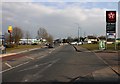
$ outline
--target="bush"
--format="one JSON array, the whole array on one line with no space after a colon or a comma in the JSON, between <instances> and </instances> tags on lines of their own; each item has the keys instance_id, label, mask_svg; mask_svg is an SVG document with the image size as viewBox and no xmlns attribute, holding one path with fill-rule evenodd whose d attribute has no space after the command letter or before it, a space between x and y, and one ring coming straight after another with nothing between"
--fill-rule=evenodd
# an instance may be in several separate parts
<instances>
[{"instance_id":1,"label":"bush","mask_svg":"<svg viewBox=\"0 0 120 84\"><path fill-rule=\"evenodd\" d=\"M13 44L9 44L5 46L7 47L5 48L12 48L16 46Z\"/></svg>"},{"instance_id":2,"label":"bush","mask_svg":"<svg viewBox=\"0 0 120 84\"><path fill-rule=\"evenodd\" d=\"M32 45L37 45L37 43L33 43Z\"/></svg>"}]
</instances>

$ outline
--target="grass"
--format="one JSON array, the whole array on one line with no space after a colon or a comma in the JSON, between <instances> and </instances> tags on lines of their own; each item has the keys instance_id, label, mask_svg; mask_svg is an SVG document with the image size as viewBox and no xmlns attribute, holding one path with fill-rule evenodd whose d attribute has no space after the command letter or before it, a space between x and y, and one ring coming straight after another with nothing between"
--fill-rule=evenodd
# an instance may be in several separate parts
<instances>
[{"instance_id":1,"label":"grass","mask_svg":"<svg viewBox=\"0 0 120 84\"><path fill-rule=\"evenodd\" d=\"M87 50L98 50L99 48L99 44L84 44L82 45L79 46L89 49ZM115 50L114 46L116 45L114 44L108 44L107 47L108 50ZM118 50L118 45L117 48ZM119 49L120 51L120 48Z\"/></svg>"},{"instance_id":2,"label":"grass","mask_svg":"<svg viewBox=\"0 0 120 84\"><path fill-rule=\"evenodd\" d=\"M99 49L99 45L97 44L82 44L84 45L80 45L80 46L88 49L89 50L98 50Z\"/></svg>"},{"instance_id":3,"label":"grass","mask_svg":"<svg viewBox=\"0 0 120 84\"><path fill-rule=\"evenodd\" d=\"M39 45L18 45L17 47L11 48L6 48L6 52L14 52L26 50L29 49L38 48L42 47Z\"/></svg>"}]
</instances>

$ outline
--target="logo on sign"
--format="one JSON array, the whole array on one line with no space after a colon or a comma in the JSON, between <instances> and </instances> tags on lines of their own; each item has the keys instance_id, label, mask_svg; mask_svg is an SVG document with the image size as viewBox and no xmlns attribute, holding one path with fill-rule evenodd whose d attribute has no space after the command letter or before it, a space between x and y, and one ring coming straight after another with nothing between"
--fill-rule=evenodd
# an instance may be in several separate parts
<instances>
[{"instance_id":1,"label":"logo on sign","mask_svg":"<svg viewBox=\"0 0 120 84\"><path fill-rule=\"evenodd\" d=\"M115 14L112 12L111 11L108 15L109 19L114 19L115 18Z\"/></svg>"},{"instance_id":2,"label":"logo on sign","mask_svg":"<svg viewBox=\"0 0 120 84\"><path fill-rule=\"evenodd\" d=\"M116 21L116 11L106 11L106 22L111 23L115 23Z\"/></svg>"}]
</instances>

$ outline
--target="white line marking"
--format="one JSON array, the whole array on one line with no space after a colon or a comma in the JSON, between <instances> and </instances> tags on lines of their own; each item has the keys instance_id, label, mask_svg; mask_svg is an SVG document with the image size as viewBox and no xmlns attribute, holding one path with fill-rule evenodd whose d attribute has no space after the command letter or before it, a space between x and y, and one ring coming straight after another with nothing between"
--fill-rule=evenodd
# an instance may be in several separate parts
<instances>
[{"instance_id":1,"label":"white line marking","mask_svg":"<svg viewBox=\"0 0 120 84\"><path fill-rule=\"evenodd\" d=\"M10 68L12 68L12 66L6 62L5 65L6 65Z\"/></svg>"},{"instance_id":2,"label":"white line marking","mask_svg":"<svg viewBox=\"0 0 120 84\"><path fill-rule=\"evenodd\" d=\"M25 55L26 58L34 60L34 58L26 56Z\"/></svg>"},{"instance_id":3,"label":"white line marking","mask_svg":"<svg viewBox=\"0 0 120 84\"><path fill-rule=\"evenodd\" d=\"M22 71L31 70L32 69L38 68L39 66L47 65L46 67L48 66L49 67L52 66L53 64L56 63L59 59L53 61L49 61L50 62L43 63L38 65L38 64L34 66L25 69L23 69L17 72L22 72ZM47 64L48 64L48 65Z\"/></svg>"},{"instance_id":4,"label":"white line marking","mask_svg":"<svg viewBox=\"0 0 120 84\"><path fill-rule=\"evenodd\" d=\"M0 73L4 73L5 72L13 69L19 67L28 63L29 63L29 61L18 65L5 70L1 71Z\"/></svg>"},{"instance_id":5,"label":"white line marking","mask_svg":"<svg viewBox=\"0 0 120 84\"><path fill-rule=\"evenodd\" d=\"M50 61L50 64L49 64L42 69L42 70L35 74L36 75L40 75L40 73L41 73L46 70L46 69L50 67L54 64L60 60L61 59L57 59L53 61Z\"/></svg>"},{"instance_id":6,"label":"white line marking","mask_svg":"<svg viewBox=\"0 0 120 84\"><path fill-rule=\"evenodd\" d=\"M26 78L25 82L29 81L27 80Z\"/></svg>"},{"instance_id":7,"label":"white line marking","mask_svg":"<svg viewBox=\"0 0 120 84\"><path fill-rule=\"evenodd\" d=\"M50 51L49 53L51 53Z\"/></svg>"},{"instance_id":8,"label":"white line marking","mask_svg":"<svg viewBox=\"0 0 120 84\"><path fill-rule=\"evenodd\" d=\"M39 79L43 77L42 75L39 75L54 64L55 64L56 62L59 61L60 59L58 59L48 62L39 65L40 65L48 64L47 66L46 66L44 68L37 72L38 72L32 75L25 76L25 79L23 78L23 81L22 82L31 82L39 78ZM39 66L38 64L37 66ZM49 64L49 63L51 63Z\"/></svg>"},{"instance_id":9,"label":"white line marking","mask_svg":"<svg viewBox=\"0 0 120 84\"><path fill-rule=\"evenodd\" d=\"M54 48L53 50L55 50Z\"/></svg>"},{"instance_id":10,"label":"white line marking","mask_svg":"<svg viewBox=\"0 0 120 84\"><path fill-rule=\"evenodd\" d=\"M39 57L36 59L40 59L46 56L47 55L44 55Z\"/></svg>"}]
</instances>

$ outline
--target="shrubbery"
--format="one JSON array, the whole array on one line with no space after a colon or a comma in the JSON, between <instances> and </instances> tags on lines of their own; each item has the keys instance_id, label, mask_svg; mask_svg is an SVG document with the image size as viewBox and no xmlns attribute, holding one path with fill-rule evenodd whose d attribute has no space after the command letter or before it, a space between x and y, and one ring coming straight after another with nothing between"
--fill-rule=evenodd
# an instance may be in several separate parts
<instances>
[{"instance_id":1,"label":"shrubbery","mask_svg":"<svg viewBox=\"0 0 120 84\"><path fill-rule=\"evenodd\" d=\"M15 47L15 44L10 44L6 45L6 48L11 48Z\"/></svg>"}]
</instances>

